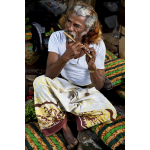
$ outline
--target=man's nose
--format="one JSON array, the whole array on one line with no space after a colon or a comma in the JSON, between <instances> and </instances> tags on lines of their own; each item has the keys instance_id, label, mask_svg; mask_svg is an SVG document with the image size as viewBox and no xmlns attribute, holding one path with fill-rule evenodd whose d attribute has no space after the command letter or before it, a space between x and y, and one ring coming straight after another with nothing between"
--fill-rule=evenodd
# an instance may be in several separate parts
<instances>
[{"instance_id":1,"label":"man's nose","mask_svg":"<svg viewBox=\"0 0 150 150\"><path fill-rule=\"evenodd\" d=\"M74 30L74 27L72 23L68 26L68 30L71 32L75 31Z\"/></svg>"}]
</instances>

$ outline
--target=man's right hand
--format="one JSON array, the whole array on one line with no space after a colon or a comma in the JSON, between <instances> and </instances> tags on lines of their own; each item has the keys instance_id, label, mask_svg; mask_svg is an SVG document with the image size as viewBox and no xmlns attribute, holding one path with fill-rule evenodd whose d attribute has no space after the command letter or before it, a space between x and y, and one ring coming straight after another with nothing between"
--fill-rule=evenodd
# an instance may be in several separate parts
<instances>
[{"instance_id":1,"label":"man's right hand","mask_svg":"<svg viewBox=\"0 0 150 150\"><path fill-rule=\"evenodd\" d=\"M86 47L82 44L80 43L82 42L68 42L67 40L66 45L66 50L64 54L64 57L68 60L72 59L73 58L78 58L80 56L81 48L85 48Z\"/></svg>"}]
</instances>

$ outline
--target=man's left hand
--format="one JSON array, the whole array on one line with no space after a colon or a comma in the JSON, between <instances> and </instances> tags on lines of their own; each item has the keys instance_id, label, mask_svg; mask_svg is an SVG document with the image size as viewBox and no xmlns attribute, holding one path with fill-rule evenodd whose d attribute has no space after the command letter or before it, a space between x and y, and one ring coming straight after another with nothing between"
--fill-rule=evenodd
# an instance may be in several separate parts
<instances>
[{"instance_id":1,"label":"man's left hand","mask_svg":"<svg viewBox=\"0 0 150 150\"><path fill-rule=\"evenodd\" d=\"M89 51L92 56L92 58L90 58L90 57L86 55L86 61L88 65L88 68L91 70L95 70L96 66L95 66L96 52L94 48L92 47L93 48L89 48Z\"/></svg>"}]
</instances>

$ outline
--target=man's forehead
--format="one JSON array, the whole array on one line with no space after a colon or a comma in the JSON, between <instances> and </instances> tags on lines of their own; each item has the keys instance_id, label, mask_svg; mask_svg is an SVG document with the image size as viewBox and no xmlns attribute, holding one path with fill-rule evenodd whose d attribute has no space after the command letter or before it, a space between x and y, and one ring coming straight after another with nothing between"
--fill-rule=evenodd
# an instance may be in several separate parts
<instances>
[{"instance_id":1,"label":"man's forehead","mask_svg":"<svg viewBox=\"0 0 150 150\"><path fill-rule=\"evenodd\" d=\"M75 12L72 10L71 11L68 17L69 20L74 21L72 22L79 25L83 25L81 26L85 25L85 22L87 18L82 16L77 16Z\"/></svg>"}]
</instances>

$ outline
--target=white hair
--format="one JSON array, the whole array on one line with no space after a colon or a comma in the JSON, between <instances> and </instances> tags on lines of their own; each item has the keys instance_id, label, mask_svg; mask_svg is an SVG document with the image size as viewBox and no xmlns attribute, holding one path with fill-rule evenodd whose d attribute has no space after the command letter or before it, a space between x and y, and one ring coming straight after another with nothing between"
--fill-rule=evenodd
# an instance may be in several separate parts
<instances>
[{"instance_id":1,"label":"white hair","mask_svg":"<svg viewBox=\"0 0 150 150\"><path fill-rule=\"evenodd\" d=\"M91 15L91 11L86 7L79 4L75 4L73 7L73 9L77 16L82 16L87 18L86 22L85 20L86 30L88 30L97 22L97 18L96 15L91 16L90 13ZM91 8L92 10L92 7Z\"/></svg>"}]
</instances>

